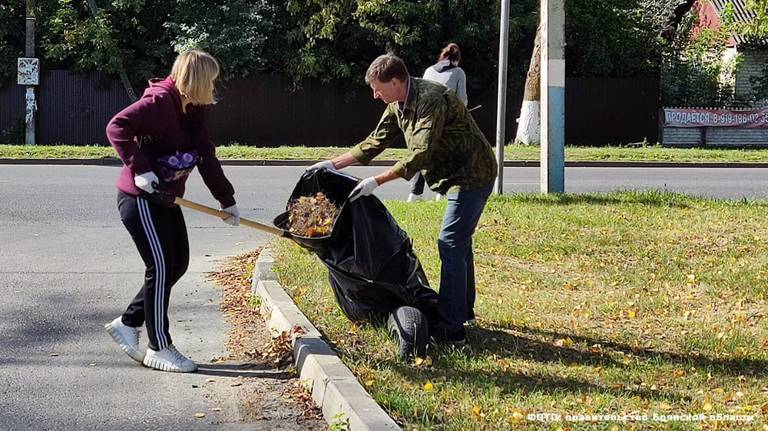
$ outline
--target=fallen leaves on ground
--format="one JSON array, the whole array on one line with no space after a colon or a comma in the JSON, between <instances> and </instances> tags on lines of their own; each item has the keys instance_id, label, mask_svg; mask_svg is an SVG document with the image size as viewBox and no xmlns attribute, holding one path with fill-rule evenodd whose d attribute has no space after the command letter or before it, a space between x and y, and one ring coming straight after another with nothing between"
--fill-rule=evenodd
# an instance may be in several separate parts
<instances>
[{"instance_id":1,"label":"fallen leaves on ground","mask_svg":"<svg viewBox=\"0 0 768 431\"><path fill-rule=\"evenodd\" d=\"M226 344L228 353L225 358L217 358L216 362L231 360L251 362L250 363L283 367L292 363L292 353L291 342L293 337L304 332L302 328L296 327L289 332L284 332L275 339L270 339L259 310L252 302L251 279L249 275L261 251L260 248L251 252L226 259L215 272L209 273L207 278L221 288L223 292L220 308L225 315L230 325ZM286 391L290 401L300 404L303 417L316 421L322 417L315 407L309 392L303 389L299 383L295 381ZM240 378L230 383L229 387L239 387L244 384ZM245 403L245 410L252 409L249 403Z\"/></svg>"},{"instance_id":2,"label":"fallen leaves on ground","mask_svg":"<svg viewBox=\"0 0 768 431\"><path fill-rule=\"evenodd\" d=\"M260 345L264 343L264 337L257 339L256 334L261 333L255 329L262 327L262 320L259 309L251 304L252 293L250 273L261 251L260 248L250 252L227 259L216 271L207 274L207 279L213 282L223 290L220 308L230 324L226 345L229 355L218 360L242 360L264 362L259 349Z\"/></svg>"}]
</instances>

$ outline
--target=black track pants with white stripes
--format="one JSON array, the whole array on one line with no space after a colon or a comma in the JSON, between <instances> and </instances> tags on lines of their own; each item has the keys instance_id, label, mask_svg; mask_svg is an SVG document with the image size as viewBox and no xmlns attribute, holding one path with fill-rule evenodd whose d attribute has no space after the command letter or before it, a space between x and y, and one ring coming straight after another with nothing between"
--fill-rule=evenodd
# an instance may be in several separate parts
<instances>
[{"instance_id":1,"label":"black track pants with white stripes","mask_svg":"<svg viewBox=\"0 0 768 431\"><path fill-rule=\"evenodd\" d=\"M122 322L126 325L134 327L146 326L149 349L161 350L173 343L169 332L168 307L171 288L187 270L189 259L189 246L186 226L181 209L177 206L170 208L155 203L145 198L132 196L118 191L118 207L122 221L133 239L146 267L144 283L140 290L122 316Z\"/></svg>"}]
</instances>

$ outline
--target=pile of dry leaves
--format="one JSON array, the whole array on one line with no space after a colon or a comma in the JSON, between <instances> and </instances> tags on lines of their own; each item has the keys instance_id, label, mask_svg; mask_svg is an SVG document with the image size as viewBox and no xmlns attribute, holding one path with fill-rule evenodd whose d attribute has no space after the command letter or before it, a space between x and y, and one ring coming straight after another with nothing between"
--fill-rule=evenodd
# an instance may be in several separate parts
<instances>
[{"instance_id":1,"label":"pile of dry leaves","mask_svg":"<svg viewBox=\"0 0 768 431\"><path fill-rule=\"evenodd\" d=\"M302 196L289 203L288 209L289 215L289 230L292 234L305 237L316 237L328 235L339 212L339 208L331 201L327 197L323 192L319 192L313 196Z\"/></svg>"},{"instance_id":2,"label":"pile of dry leaves","mask_svg":"<svg viewBox=\"0 0 768 431\"><path fill-rule=\"evenodd\" d=\"M257 249L252 252L230 258L219 267L217 272L208 273L208 279L224 289L220 307L226 316L230 326L227 341L229 356L219 360L245 360L256 363L267 364L281 368L289 366L292 362L292 341L294 337L303 334L303 329L297 326L290 331L286 331L275 337L270 338L268 332L263 329L264 322L258 307L253 303L254 299L251 290L251 279L247 276L251 271L261 250Z\"/></svg>"}]
</instances>

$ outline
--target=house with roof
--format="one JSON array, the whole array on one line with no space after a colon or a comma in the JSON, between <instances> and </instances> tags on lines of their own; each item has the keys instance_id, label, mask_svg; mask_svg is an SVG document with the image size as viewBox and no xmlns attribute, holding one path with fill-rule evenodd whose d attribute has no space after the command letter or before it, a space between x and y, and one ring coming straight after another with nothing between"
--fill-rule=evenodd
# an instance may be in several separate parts
<instances>
[{"instance_id":1,"label":"house with roof","mask_svg":"<svg viewBox=\"0 0 768 431\"><path fill-rule=\"evenodd\" d=\"M727 41L723 60L727 62L739 56L739 65L734 71L733 82L735 95L742 100L748 100L752 98L757 84L757 80L766 78L768 71L768 39L762 39L756 40L731 32L730 36ZM737 23L749 23L754 17L754 13L746 7L748 0L698 0L691 11L698 14L698 28L707 28L716 29L722 26L723 17L727 7L732 4L733 20ZM763 99L753 103L754 108L768 105L768 100Z\"/></svg>"},{"instance_id":2,"label":"house with roof","mask_svg":"<svg viewBox=\"0 0 768 431\"><path fill-rule=\"evenodd\" d=\"M757 90L766 86L760 85L768 83L768 39L754 39L730 31L724 51L722 61L725 66L720 77L721 82L726 82L733 87L733 94L737 100L750 103L751 107L746 108L713 107L707 108L688 106L664 107L663 112L660 142L665 146L678 147L723 147L746 148L768 147L768 101L764 93L760 94ZM697 0L691 11L697 19L692 35L694 39L704 28L719 29L723 27L726 18L737 23L750 23L754 17L754 13L747 8L748 0Z\"/></svg>"}]
</instances>

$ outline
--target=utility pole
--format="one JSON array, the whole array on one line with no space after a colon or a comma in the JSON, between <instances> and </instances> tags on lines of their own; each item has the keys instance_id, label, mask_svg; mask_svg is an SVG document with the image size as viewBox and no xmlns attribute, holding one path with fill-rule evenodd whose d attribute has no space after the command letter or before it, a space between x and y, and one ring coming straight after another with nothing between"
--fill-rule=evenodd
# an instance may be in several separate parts
<instances>
[{"instance_id":1,"label":"utility pole","mask_svg":"<svg viewBox=\"0 0 768 431\"><path fill-rule=\"evenodd\" d=\"M498 65L499 69L498 80L497 111L496 146L496 154L498 169L494 190L495 194L503 194L503 177L506 118L506 109L508 46L509 6L509 0L501 0L500 34L499 45L499 60Z\"/></svg>"},{"instance_id":2,"label":"utility pole","mask_svg":"<svg viewBox=\"0 0 768 431\"><path fill-rule=\"evenodd\" d=\"M565 99L565 58L564 53L565 17L564 0L541 0L542 41L541 46L541 145L540 188L542 193L561 193L565 192L564 181Z\"/></svg>"},{"instance_id":3,"label":"utility pole","mask_svg":"<svg viewBox=\"0 0 768 431\"><path fill-rule=\"evenodd\" d=\"M26 23L25 46L25 54L26 58L18 59L18 84L26 86L25 97L25 144L32 145L36 144L35 133L35 123L37 107L35 96L35 87L39 82L39 61L35 56L35 14L34 10L35 6L34 0L26 0Z\"/></svg>"}]
</instances>

